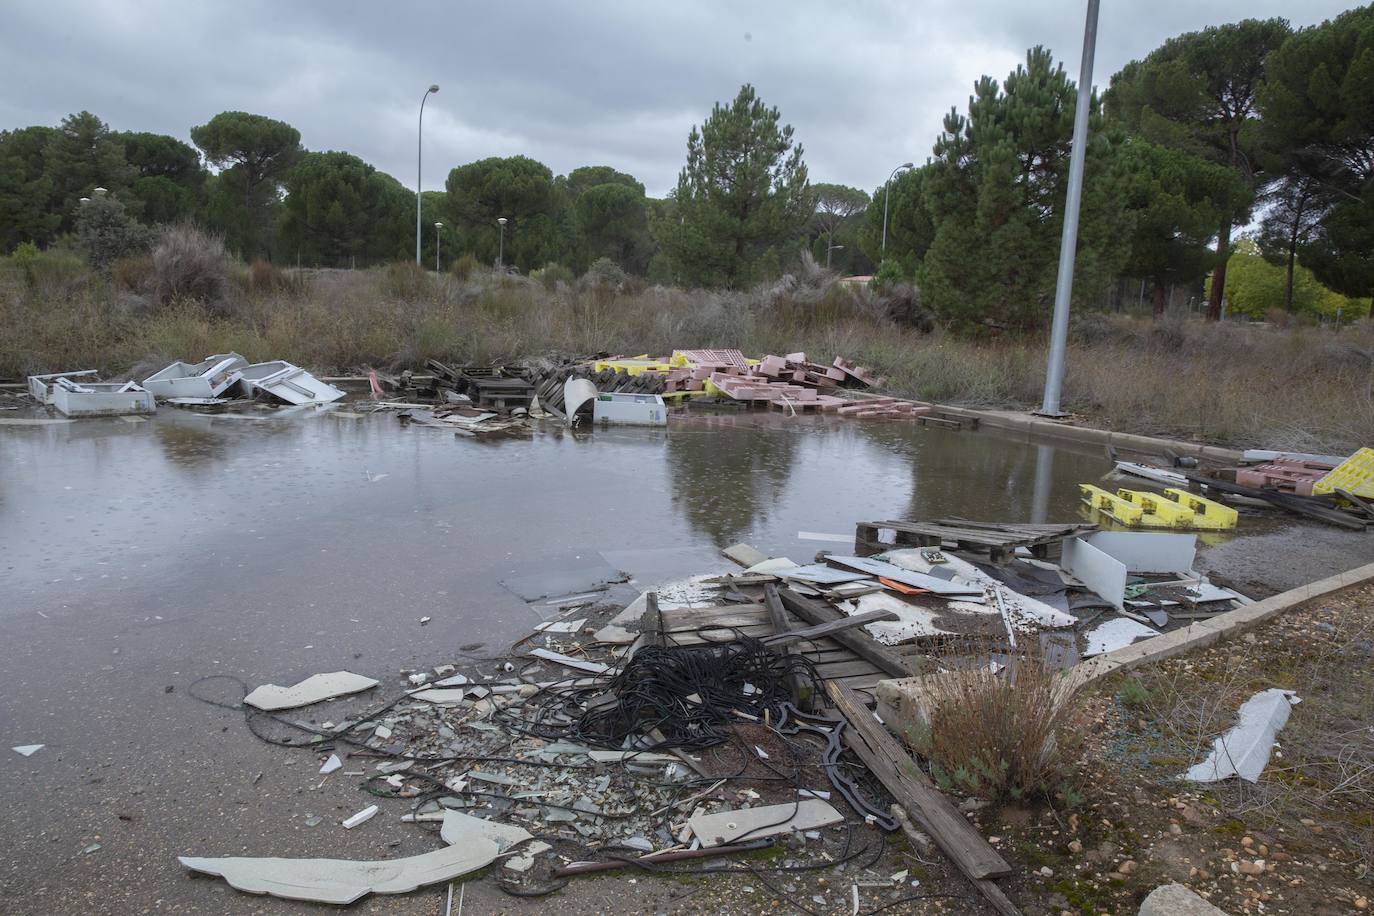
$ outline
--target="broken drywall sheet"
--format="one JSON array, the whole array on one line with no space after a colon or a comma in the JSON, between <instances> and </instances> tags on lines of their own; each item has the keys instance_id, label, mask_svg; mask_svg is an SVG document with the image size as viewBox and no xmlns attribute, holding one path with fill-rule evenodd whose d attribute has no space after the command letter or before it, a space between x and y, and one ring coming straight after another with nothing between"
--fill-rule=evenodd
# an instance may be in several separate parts
<instances>
[{"instance_id":1,"label":"broken drywall sheet","mask_svg":"<svg viewBox=\"0 0 1374 916\"><path fill-rule=\"evenodd\" d=\"M843 818L838 811L826 802L818 799L804 799L794 803L724 811L694 816L689 819L689 825L694 835L705 848L723 845L739 840L752 840L774 835L814 829L840 822Z\"/></svg>"},{"instance_id":2,"label":"broken drywall sheet","mask_svg":"<svg viewBox=\"0 0 1374 916\"><path fill-rule=\"evenodd\" d=\"M447 881L490 864L499 854L498 844L492 840L479 836L468 839L461 845L449 845L431 852L406 858L377 861L353 861L349 860L233 857L211 858L181 856L178 860L189 869L224 878L232 887L248 893L267 894L285 899L348 905L370 893L387 894L409 893L420 887Z\"/></svg>"},{"instance_id":3,"label":"broken drywall sheet","mask_svg":"<svg viewBox=\"0 0 1374 916\"><path fill-rule=\"evenodd\" d=\"M1062 628L1073 626L1078 622L1075 617L1040 600L1013 590L1004 583L964 559L944 553L944 562L932 563L923 556L924 550L920 548L891 550L883 555L891 565L932 576L950 576L952 582L970 585L978 589L976 600L987 604L988 608L971 608L976 613L1000 613L995 596L987 594L994 588L1000 590L1002 602L1010 616L1023 628L1028 627ZM951 610L969 611L974 598L966 598L948 605Z\"/></svg>"},{"instance_id":4,"label":"broken drywall sheet","mask_svg":"<svg viewBox=\"0 0 1374 916\"><path fill-rule=\"evenodd\" d=\"M1124 563L1080 538L1069 538L1064 541L1060 564L1062 569L1085 587L1118 609L1123 607L1128 570Z\"/></svg>"},{"instance_id":5,"label":"broken drywall sheet","mask_svg":"<svg viewBox=\"0 0 1374 916\"><path fill-rule=\"evenodd\" d=\"M1257 782L1267 763L1277 735L1286 723L1292 706L1300 702L1294 691L1271 687L1254 695L1241 706L1237 724L1225 734L1215 739L1214 746L1206 759L1190 768L1182 778L1195 782L1216 782L1234 775L1253 783Z\"/></svg>"},{"instance_id":6,"label":"broken drywall sheet","mask_svg":"<svg viewBox=\"0 0 1374 916\"><path fill-rule=\"evenodd\" d=\"M900 565L873 558L830 555L826 558L828 562L839 564L847 568L860 571L870 576L884 577L912 587L926 589L940 596L964 596L981 597L983 593L981 586L967 581L961 582L956 579L945 579L926 572L915 571L910 565Z\"/></svg>"},{"instance_id":7,"label":"broken drywall sheet","mask_svg":"<svg viewBox=\"0 0 1374 916\"><path fill-rule=\"evenodd\" d=\"M1087 632L1085 637L1087 644L1081 656L1085 658L1113 651L1130 645L1138 639L1147 638L1159 635L1158 631L1131 619L1118 617L1110 620Z\"/></svg>"},{"instance_id":8,"label":"broken drywall sheet","mask_svg":"<svg viewBox=\"0 0 1374 916\"><path fill-rule=\"evenodd\" d=\"M1190 573L1196 556L1196 535L1155 532L1097 531L1081 539L1124 564L1130 573Z\"/></svg>"},{"instance_id":9,"label":"broken drywall sheet","mask_svg":"<svg viewBox=\"0 0 1374 916\"><path fill-rule=\"evenodd\" d=\"M313 675L290 687L268 684L257 687L244 698L245 703L265 711L272 711L299 707L368 689L379 684L377 680L345 671L338 671Z\"/></svg>"},{"instance_id":10,"label":"broken drywall sheet","mask_svg":"<svg viewBox=\"0 0 1374 916\"><path fill-rule=\"evenodd\" d=\"M939 614L944 612L906 602L886 592L874 592L843 603L837 606L850 617L877 610L891 612L898 616L897 620L876 622L864 625L864 629L878 641L886 645L896 645L917 638L941 635L954 632L937 625L934 621ZM985 608L975 605L979 613L985 612Z\"/></svg>"},{"instance_id":11,"label":"broken drywall sheet","mask_svg":"<svg viewBox=\"0 0 1374 916\"><path fill-rule=\"evenodd\" d=\"M520 843L532 839L532 834L517 825L503 824L470 815L455 810L445 809L441 831L441 838L450 845L463 846L478 841L486 841L495 844L498 854Z\"/></svg>"},{"instance_id":12,"label":"broken drywall sheet","mask_svg":"<svg viewBox=\"0 0 1374 916\"><path fill-rule=\"evenodd\" d=\"M457 704L463 702L465 697L471 688L459 687L455 688L429 688L416 691L410 694L410 698L438 704Z\"/></svg>"},{"instance_id":13,"label":"broken drywall sheet","mask_svg":"<svg viewBox=\"0 0 1374 916\"><path fill-rule=\"evenodd\" d=\"M44 744L35 744L31 745L25 745L12 747L13 750L25 757L29 757L45 746Z\"/></svg>"}]
</instances>

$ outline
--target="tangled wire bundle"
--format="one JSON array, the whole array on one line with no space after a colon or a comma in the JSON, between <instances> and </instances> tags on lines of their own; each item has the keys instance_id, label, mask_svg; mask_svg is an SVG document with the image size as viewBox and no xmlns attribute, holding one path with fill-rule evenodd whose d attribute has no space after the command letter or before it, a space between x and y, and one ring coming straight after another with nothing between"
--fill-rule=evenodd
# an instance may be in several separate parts
<instances>
[{"instance_id":1,"label":"tangled wire bundle","mask_svg":"<svg viewBox=\"0 0 1374 916\"><path fill-rule=\"evenodd\" d=\"M642 647L605 686L615 699L614 703L590 704L573 726L573 736L591 745L620 748L627 738L640 737L656 730L664 737L654 748L702 749L722 743L728 739L728 725L738 722L737 711L758 718L779 718L784 704L791 703L793 679L801 690L819 691L820 681L813 662L801 655L784 655L771 650L758 640L741 635L736 641L718 645Z\"/></svg>"}]
</instances>

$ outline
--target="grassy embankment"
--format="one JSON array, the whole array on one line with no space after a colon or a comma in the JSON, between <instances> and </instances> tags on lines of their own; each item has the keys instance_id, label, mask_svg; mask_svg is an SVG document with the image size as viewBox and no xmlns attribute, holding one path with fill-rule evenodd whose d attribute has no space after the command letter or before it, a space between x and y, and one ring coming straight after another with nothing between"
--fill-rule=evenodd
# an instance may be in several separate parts
<instances>
[{"instance_id":1,"label":"grassy embankment","mask_svg":"<svg viewBox=\"0 0 1374 916\"><path fill-rule=\"evenodd\" d=\"M734 346L754 355L802 350L824 362L839 354L873 367L886 377L889 393L968 406L1028 407L1038 404L1043 380L1043 339L971 340L904 327L886 317L884 304L866 290L850 291L817 278L741 292L647 288L633 279L616 290L584 282L549 284L477 270L465 277L427 273L406 265L356 272L283 271L265 266L212 265L158 262L154 258L116 264L108 279L86 269L73 255L50 254L28 264L0 263L0 377L95 366L115 376L232 349L253 360L282 358L328 372L370 367L418 367L427 358L479 363L604 352L665 354L675 347ZM1098 423L1125 430L1244 445L1343 451L1374 442L1374 327L1279 329L1086 315L1073 331L1064 405Z\"/></svg>"}]
</instances>

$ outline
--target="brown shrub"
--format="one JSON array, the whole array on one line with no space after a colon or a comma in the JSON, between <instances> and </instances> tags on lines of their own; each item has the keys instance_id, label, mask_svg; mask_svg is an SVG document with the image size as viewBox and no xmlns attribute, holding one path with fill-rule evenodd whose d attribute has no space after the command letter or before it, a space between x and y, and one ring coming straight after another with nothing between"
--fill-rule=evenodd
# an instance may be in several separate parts
<instances>
[{"instance_id":1,"label":"brown shrub","mask_svg":"<svg viewBox=\"0 0 1374 916\"><path fill-rule=\"evenodd\" d=\"M149 257L149 267L146 280L146 293L159 305L166 305L175 301L192 300L202 303L213 313L227 312L229 260L222 240L185 223L166 227L161 233Z\"/></svg>"},{"instance_id":2,"label":"brown shrub","mask_svg":"<svg viewBox=\"0 0 1374 916\"><path fill-rule=\"evenodd\" d=\"M1020 652L997 674L987 669L987 657L952 654L946 661L959 666L924 678L926 721L908 736L915 750L930 762L933 777L945 789L955 789L990 800L1074 796L1072 767L1086 728L1078 706L1057 697L1055 672L1049 668L1038 650Z\"/></svg>"}]
</instances>

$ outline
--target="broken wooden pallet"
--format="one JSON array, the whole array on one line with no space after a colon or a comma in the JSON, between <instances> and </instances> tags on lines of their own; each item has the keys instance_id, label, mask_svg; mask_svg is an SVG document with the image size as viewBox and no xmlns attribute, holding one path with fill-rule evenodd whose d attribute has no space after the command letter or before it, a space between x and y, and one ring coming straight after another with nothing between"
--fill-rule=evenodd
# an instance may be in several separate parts
<instances>
[{"instance_id":1,"label":"broken wooden pallet","mask_svg":"<svg viewBox=\"0 0 1374 916\"><path fill-rule=\"evenodd\" d=\"M904 521L896 520L861 522L856 525L855 552L860 556L869 556L893 549L917 547L934 547L988 555L989 561L997 565L1004 565L1013 559L1017 548L1026 547L1034 557L1041 559L1056 559L1061 553L1063 540L1096 531L1098 526L1082 524L1015 524L979 522L954 517L929 521Z\"/></svg>"}]
</instances>

